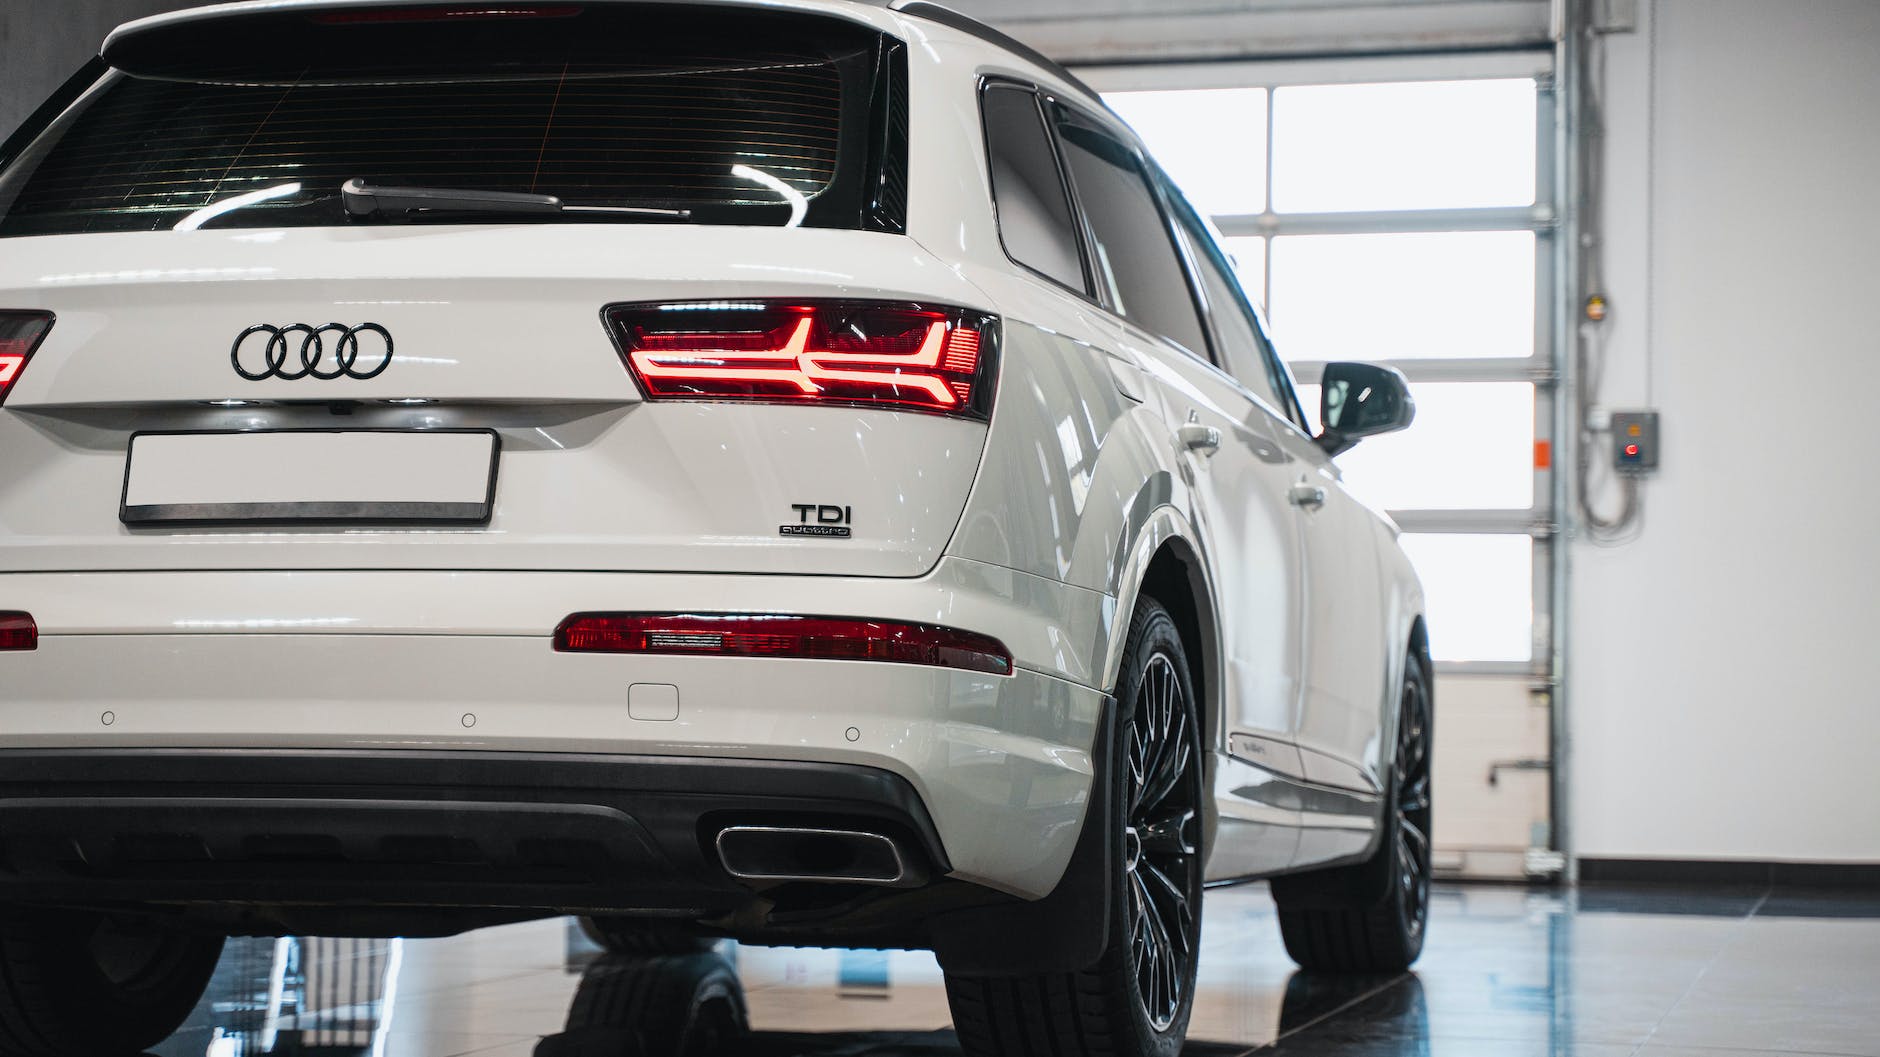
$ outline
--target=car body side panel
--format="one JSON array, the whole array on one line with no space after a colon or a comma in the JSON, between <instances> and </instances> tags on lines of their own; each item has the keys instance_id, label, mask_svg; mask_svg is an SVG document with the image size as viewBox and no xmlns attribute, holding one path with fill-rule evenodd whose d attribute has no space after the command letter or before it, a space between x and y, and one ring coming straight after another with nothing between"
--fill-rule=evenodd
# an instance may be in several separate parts
<instances>
[{"instance_id":1,"label":"car body side panel","mask_svg":"<svg viewBox=\"0 0 1880 1057\"><path fill-rule=\"evenodd\" d=\"M1418 576L1396 541L1397 529L1384 518L1373 516L1369 520L1380 576L1377 601L1385 658L1375 675L1377 707L1372 717L1374 735L1367 743L1363 757L1345 767L1388 782L1399 720L1399 705L1406 665L1417 659L1410 650L1414 631L1424 612L1424 596ZM1369 853L1380 826L1334 812L1303 815L1296 867L1353 860ZM1370 798L1378 815L1388 807L1388 797L1381 790Z\"/></svg>"},{"instance_id":2,"label":"car body side panel","mask_svg":"<svg viewBox=\"0 0 1880 1057\"><path fill-rule=\"evenodd\" d=\"M1210 558L1224 629L1224 729L1287 745L1295 740L1304 591L1302 555L1296 518L1285 496L1292 462L1273 438L1267 413L1226 376L1204 362L1125 328L1121 340L1132 344L1164 398L1172 425L1193 424L1217 429L1221 444L1214 450L1182 451L1180 469L1192 481L1198 531L1213 542ZM1295 778L1304 776L1280 752L1264 762Z\"/></svg>"},{"instance_id":3,"label":"car body side panel","mask_svg":"<svg viewBox=\"0 0 1880 1057\"><path fill-rule=\"evenodd\" d=\"M1312 440L1296 429L1277 429L1275 439L1292 457L1292 475L1299 485L1323 489L1324 502L1295 509L1304 549L1307 605L1302 619L1306 651L1297 730L1305 778L1313 783L1370 794L1383 788L1384 772L1376 766L1383 733L1376 724L1381 674L1389 671L1390 605L1380 576L1375 514L1344 490L1337 467Z\"/></svg>"},{"instance_id":4,"label":"car body side panel","mask_svg":"<svg viewBox=\"0 0 1880 1057\"><path fill-rule=\"evenodd\" d=\"M909 64L916 119L925 114L938 131L911 144L917 185L910 209L910 235L935 257L957 261L958 275L998 308L1006 327L1000 394L987 444L988 455L949 553L990 561L1116 596L1123 560L1144 519L1130 515L1148 481L1165 478L1174 482L1162 499L1181 512L1189 509L1160 399L1146 383L1140 367L1116 342L1112 317L1093 303L1025 269L1007 257L996 224L979 110L981 79L995 77L1036 84L1047 79L986 42L914 18L904 27L915 47Z\"/></svg>"},{"instance_id":5,"label":"car body side panel","mask_svg":"<svg viewBox=\"0 0 1880 1057\"><path fill-rule=\"evenodd\" d=\"M1185 463L1177 444L1165 385L1153 380L1171 369L1153 358L1176 354L1153 341L1133 346L1118 336L1128 331L1114 317L1009 261L998 239L977 116L977 84L955 74L928 87L954 98L943 119L970 133L975 165L954 165L940 185L954 213L944 228L912 227L917 238L934 238L933 253L962 261L960 272L1005 314L1009 350L986 460L949 553L1017 567L1114 596L1120 624L1133 607L1147 565L1161 547L1177 540L1200 560L1207 582L1204 620L1211 628L1207 684L1216 688L1236 683L1221 670L1231 651L1222 640L1254 634L1224 612L1219 573L1223 549L1244 550L1249 541L1199 529L1194 467ZM1301 798L1303 767L1291 738L1299 686L1296 663L1304 662L1303 613L1293 609L1263 642L1296 664L1242 664L1243 676L1270 680L1281 740L1264 740L1271 752L1257 764L1229 755L1226 737L1238 706L1217 690L1209 701L1210 777L1216 792L1204 811L1211 880L1268 874L1297 867L1302 835L1323 827L1334 855L1372 839L1379 806L1353 798ZM949 60L976 58L979 74L1037 84L1046 80L971 42L937 41L930 51ZM1247 566L1305 576L1299 554L1284 546L1298 529L1282 506L1271 528L1273 553ZM1120 667L1123 641L1113 635L1098 686L1113 687ZM1293 462L1265 430L1248 435L1274 464ZM1040 367L1046 356L1070 357L1070 363ZM1243 586L1235 597L1252 604Z\"/></svg>"},{"instance_id":6,"label":"car body side panel","mask_svg":"<svg viewBox=\"0 0 1880 1057\"><path fill-rule=\"evenodd\" d=\"M1009 317L1004 328L1004 366L985 459L949 552L1068 582L1081 539L1106 521L1107 508L1118 498L1099 492L1097 478L1103 449L1129 404L1112 383L1101 352L1070 337ZM1100 581L1076 585L1103 591L1111 585Z\"/></svg>"}]
</instances>

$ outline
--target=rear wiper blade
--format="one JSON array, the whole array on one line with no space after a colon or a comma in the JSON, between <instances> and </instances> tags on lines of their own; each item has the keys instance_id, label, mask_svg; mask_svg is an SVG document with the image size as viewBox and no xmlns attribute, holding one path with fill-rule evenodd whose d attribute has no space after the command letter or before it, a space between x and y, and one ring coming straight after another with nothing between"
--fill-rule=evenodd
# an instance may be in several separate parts
<instances>
[{"instance_id":1,"label":"rear wiper blade","mask_svg":"<svg viewBox=\"0 0 1880 1057\"><path fill-rule=\"evenodd\" d=\"M434 212L458 212L526 215L539 214L602 214L687 219L691 210L647 207L567 205L557 195L374 184L355 177L342 185L341 192L347 212L354 217L386 216L403 217Z\"/></svg>"}]
</instances>

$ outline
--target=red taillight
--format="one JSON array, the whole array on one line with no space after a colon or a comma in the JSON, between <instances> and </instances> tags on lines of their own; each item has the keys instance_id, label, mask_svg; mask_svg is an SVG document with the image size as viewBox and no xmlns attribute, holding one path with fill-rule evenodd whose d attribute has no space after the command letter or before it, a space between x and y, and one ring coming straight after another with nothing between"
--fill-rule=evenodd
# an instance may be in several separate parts
<instances>
[{"instance_id":1,"label":"red taillight","mask_svg":"<svg viewBox=\"0 0 1880 1057\"><path fill-rule=\"evenodd\" d=\"M881 406L980 418L988 418L995 368L993 318L960 309L893 303L841 301L691 302L613 307L606 312L629 368L649 400L739 400Z\"/></svg>"},{"instance_id":2,"label":"red taillight","mask_svg":"<svg viewBox=\"0 0 1880 1057\"><path fill-rule=\"evenodd\" d=\"M868 660L955 668L1000 675L1012 673L1010 652L996 639L975 633L926 624L842 618L777 615L628 614L590 613L570 616L556 629L554 647L561 652L672 654Z\"/></svg>"},{"instance_id":3,"label":"red taillight","mask_svg":"<svg viewBox=\"0 0 1880 1057\"><path fill-rule=\"evenodd\" d=\"M0 612L0 651L31 651L36 649L38 638L37 628L34 620L29 614L18 612Z\"/></svg>"},{"instance_id":4,"label":"red taillight","mask_svg":"<svg viewBox=\"0 0 1880 1057\"><path fill-rule=\"evenodd\" d=\"M581 14L580 5L564 4L547 5L522 3L514 4L470 5L348 10L311 13L308 18L317 24L336 25L430 22L498 18L563 18Z\"/></svg>"},{"instance_id":5,"label":"red taillight","mask_svg":"<svg viewBox=\"0 0 1880 1057\"><path fill-rule=\"evenodd\" d=\"M54 320L52 313L34 312L0 311L0 404L4 403L11 389L17 381L36 348L49 330Z\"/></svg>"}]
</instances>

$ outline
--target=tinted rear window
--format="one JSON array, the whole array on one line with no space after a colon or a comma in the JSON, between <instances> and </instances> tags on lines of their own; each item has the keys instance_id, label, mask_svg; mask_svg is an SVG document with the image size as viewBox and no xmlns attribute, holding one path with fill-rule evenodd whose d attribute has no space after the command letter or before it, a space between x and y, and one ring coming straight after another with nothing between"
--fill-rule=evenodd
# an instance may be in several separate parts
<instances>
[{"instance_id":1,"label":"tinted rear window","mask_svg":"<svg viewBox=\"0 0 1880 1057\"><path fill-rule=\"evenodd\" d=\"M1206 359L1209 350L1184 268L1144 173L1132 152L1117 140L1065 113L1059 127L1064 158L1089 224L1093 242L1093 268L1106 300L1120 315Z\"/></svg>"},{"instance_id":2,"label":"tinted rear window","mask_svg":"<svg viewBox=\"0 0 1880 1057\"><path fill-rule=\"evenodd\" d=\"M237 196L263 191L280 197L216 215L203 226L307 226L347 224L338 187L355 176L377 183L559 195L567 204L685 209L694 223L782 224L800 210L804 225L897 231L904 227L905 75L899 43L864 26L820 16L737 8L546 5L531 17L385 19L360 13L282 13L154 31L106 55L118 67L84 103L40 134L0 179L0 235L162 230Z\"/></svg>"}]
</instances>

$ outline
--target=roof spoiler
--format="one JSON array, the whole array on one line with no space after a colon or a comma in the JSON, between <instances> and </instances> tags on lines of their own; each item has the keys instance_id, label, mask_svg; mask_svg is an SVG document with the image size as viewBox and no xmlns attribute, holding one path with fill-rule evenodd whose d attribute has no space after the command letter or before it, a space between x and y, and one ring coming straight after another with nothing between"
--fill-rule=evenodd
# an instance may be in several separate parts
<instances>
[{"instance_id":1,"label":"roof spoiler","mask_svg":"<svg viewBox=\"0 0 1880 1057\"><path fill-rule=\"evenodd\" d=\"M1107 111L1100 94L1066 68L1028 45L993 27L960 12L929 0L893 0L888 6L889 10L944 25L1015 53L1048 71L1087 97L1088 101Z\"/></svg>"}]
</instances>

